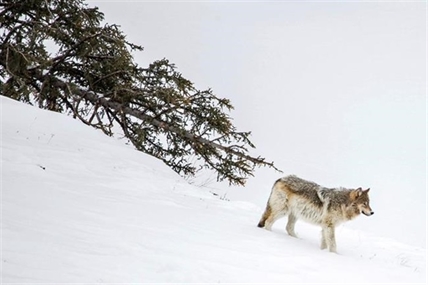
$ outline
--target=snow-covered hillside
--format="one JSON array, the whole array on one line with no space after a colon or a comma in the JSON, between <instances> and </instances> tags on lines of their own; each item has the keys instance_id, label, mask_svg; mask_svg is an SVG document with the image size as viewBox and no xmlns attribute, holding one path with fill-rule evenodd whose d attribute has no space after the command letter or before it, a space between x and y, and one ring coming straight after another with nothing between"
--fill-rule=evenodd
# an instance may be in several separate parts
<instances>
[{"instance_id":1,"label":"snow-covered hillside","mask_svg":"<svg viewBox=\"0 0 428 285\"><path fill-rule=\"evenodd\" d=\"M338 255L319 250L319 228L302 223L297 224L298 239L289 236L284 232L285 220L279 221L270 232L255 227L263 210L247 202L221 200L203 188L197 188L188 184L158 160L136 151L122 140L111 138L64 115L41 110L1 96L1 165L2 239L1 274L3 283L92 283L217 282L342 283L426 283L426 251L422 249L340 226L337 231Z\"/></svg>"}]
</instances>

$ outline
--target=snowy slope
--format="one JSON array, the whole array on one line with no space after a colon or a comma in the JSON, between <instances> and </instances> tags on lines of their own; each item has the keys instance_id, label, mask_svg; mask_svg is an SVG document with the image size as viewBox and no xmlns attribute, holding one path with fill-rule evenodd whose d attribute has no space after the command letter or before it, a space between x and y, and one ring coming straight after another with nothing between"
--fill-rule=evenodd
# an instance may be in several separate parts
<instances>
[{"instance_id":1,"label":"snowy slope","mask_svg":"<svg viewBox=\"0 0 428 285\"><path fill-rule=\"evenodd\" d=\"M319 229L303 223L297 225L298 239L289 237L283 229L286 220L278 221L272 233L255 227L263 210L248 202L224 201L214 196L207 190L189 185L160 162L125 145L124 141L111 138L64 115L45 111L1 97L1 165L2 239L1 274L3 283L106 283L203 282L356 283L426 283L426 253L424 249L341 227L337 231L338 255L319 250Z\"/></svg>"}]
</instances>

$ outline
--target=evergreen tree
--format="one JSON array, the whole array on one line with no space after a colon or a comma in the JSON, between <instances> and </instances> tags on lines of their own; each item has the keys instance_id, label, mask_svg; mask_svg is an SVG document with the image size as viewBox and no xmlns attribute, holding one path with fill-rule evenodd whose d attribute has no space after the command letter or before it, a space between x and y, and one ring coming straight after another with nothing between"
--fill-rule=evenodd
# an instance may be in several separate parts
<instances>
[{"instance_id":1,"label":"evergreen tree","mask_svg":"<svg viewBox=\"0 0 428 285\"><path fill-rule=\"evenodd\" d=\"M3 95L50 110L69 114L87 124L102 130L106 135L113 135L113 126L120 126L124 134L137 149L160 159L181 175L194 175L199 169L206 168L216 171L218 181L226 180L233 184L243 185L247 177L252 175L256 166L277 167L263 158L250 156L247 148L255 148L249 138L250 132L239 132L233 125L227 112L233 108L229 100L216 97L211 90L197 90L191 81L184 78L167 59L156 61L144 69L134 62L131 52L144 50L141 46L129 42L116 24L102 24L105 16L98 9L90 7L81 0L1 0L0 8L0 91ZM193 156L197 158L199 165L189 162Z\"/></svg>"}]
</instances>

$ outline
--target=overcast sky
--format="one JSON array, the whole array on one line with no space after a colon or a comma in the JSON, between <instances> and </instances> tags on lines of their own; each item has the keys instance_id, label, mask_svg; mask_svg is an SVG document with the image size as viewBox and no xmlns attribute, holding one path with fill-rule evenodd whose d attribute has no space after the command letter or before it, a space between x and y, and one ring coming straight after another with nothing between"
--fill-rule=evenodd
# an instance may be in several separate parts
<instances>
[{"instance_id":1,"label":"overcast sky","mask_svg":"<svg viewBox=\"0 0 428 285\"><path fill-rule=\"evenodd\" d=\"M97 5L105 13L107 22L119 24L130 41L140 44L146 49L135 57L142 67L157 59L167 58L176 64L180 72L200 89L212 88L218 96L231 99L235 109L231 114L239 130L251 130L257 148L253 153L274 161L285 174L294 174L326 186L371 187L372 206L376 214L371 218L361 217L351 225L388 234L404 241L424 246L426 238L426 4L422 2L205 2L120 2L90 1L91 5ZM231 200L248 200L264 208L274 181L283 175L269 169L261 169L248 182L247 186L239 189L213 185L221 193L226 192ZM396 218L397 225L384 224L386 216Z\"/></svg>"}]
</instances>

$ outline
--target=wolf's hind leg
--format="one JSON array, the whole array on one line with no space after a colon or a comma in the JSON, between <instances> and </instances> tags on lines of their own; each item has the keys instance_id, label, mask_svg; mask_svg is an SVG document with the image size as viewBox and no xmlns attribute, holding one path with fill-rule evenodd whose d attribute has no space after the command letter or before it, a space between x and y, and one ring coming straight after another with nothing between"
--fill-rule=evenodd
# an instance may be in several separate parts
<instances>
[{"instance_id":1,"label":"wolf's hind leg","mask_svg":"<svg viewBox=\"0 0 428 285\"><path fill-rule=\"evenodd\" d=\"M277 212L273 211L270 216L266 219L264 228L268 230L271 230L272 227L275 222L276 221L282 217L284 217L286 214L286 212L281 211Z\"/></svg>"},{"instance_id":2,"label":"wolf's hind leg","mask_svg":"<svg viewBox=\"0 0 428 285\"><path fill-rule=\"evenodd\" d=\"M288 216L288 221L286 226L286 230L289 235L293 237L297 237L294 230L295 224L297 220L296 216L292 213L291 212Z\"/></svg>"},{"instance_id":3,"label":"wolf's hind leg","mask_svg":"<svg viewBox=\"0 0 428 285\"><path fill-rule=\"evenodd\" d=\"M258 225L258 227L264 228L268 230L271 230L272 226L275 222L277 220L282 217L286 215L288 213L284 210L280 209L275 209L268 205Z\"/></svg>"},{"instance_id":4,"label":"wolf's hind leg","mask_svg":"<svg viewBox=\"0 0 428 285\"><path fill-rule=\"evenodd\" d=\"M288 200L286 195L277 182L276 181L273 188L270 196L268 201L266 209L258 225L259 227L263 227L268 230L270 230L275 221L284 216L288 214L288 206L287 204Z\"/></svg>"}]
</instances>

